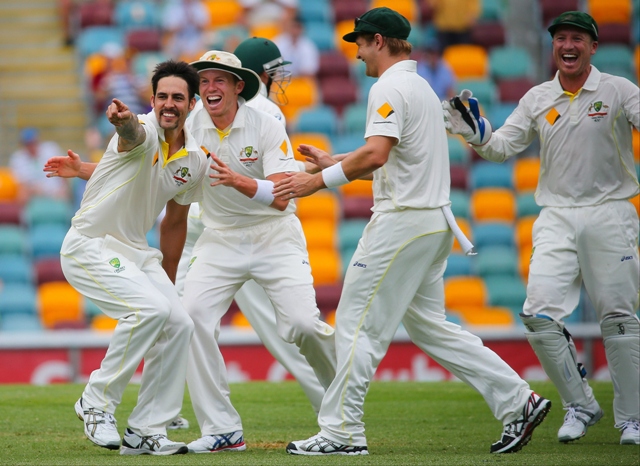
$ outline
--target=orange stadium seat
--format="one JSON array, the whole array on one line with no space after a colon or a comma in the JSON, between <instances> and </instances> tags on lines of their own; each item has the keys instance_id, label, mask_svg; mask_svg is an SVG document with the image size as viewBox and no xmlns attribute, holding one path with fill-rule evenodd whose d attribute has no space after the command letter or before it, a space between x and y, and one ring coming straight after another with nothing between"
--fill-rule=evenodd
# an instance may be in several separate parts
<instances>
[{"instance_id":1,"label":"orange stadium seat","mask_svg":"<svg viewBox=\"0 0 640 466\"><path fill-rule=\"evenodd\" d=\"M633 198L630 199L630 200L636 209L637 212L640 217L640 195L638 195Z\"/></svg>"},{"instance_id":2,"label":"orange stadium seat","mask_svg":"<svg viewBox=\"0 0 640 466\"><path fill-rule=\"evenodd\" d=\"M445 299L445 309L452 309L487 306L488 301L488 292L483 279L477 276L452 276L444 279Z\"/></svg>"},{"instance_id":3,"label":"orange stadium seat","mask_svg":"<svg viewBox=\"0 0 640 466\"><path fill-rule=\"evenodd\" d=\"M515 225L515 237L514 239L515 243L519 249L528 248L530 249L532 246L532 228L537 216L525 216L527 217L518 218Z\"/></svg>"},{"instance_id":4,"label":"orange stadium seat","mask_svg":"<svg viewBox=\"0 0 640 466\"><path fill-rule=\"evenodd\" d=\"M324 219L307 219L305 220L301 220L301 223L308 249L336 249L339 243L336 223L330 220Z\"/></svg>"},{"instance_id":5,"label":"orange stadium seat","mask_svg":"<svg viewBox=\"0 0 640 466\"><path fill-rule=\"evenodd\" d=\"M114 330L118 322L117 320L110 317L106 315L100 314L102 315L95 315L91 321L90 327L92 330L106 332L110 332Z\"/></svg>"},{"instance_id":6,"label":"orange stadium seat","mask_svg":"<svg viewBox=\"0 0 640 466\"><path fill-rule=\"evenodd\" d=\"M637 82L640 82L640 43L636 45L635 50L635 60L636 74ZM639 157L640 160L640 154L638 157ZM638 152L635 153L638 154Z\"/></svg>"},{"instance_id":7,"label":"orange stadium seat","mask_svg":"<svg viewBox=\"0 0 640 466\"><path fill-rule=\"evenodd\" d=\"M357 54L357 46L353 43L347 42L342 39L344 35L353 31L354 29L354 19L349 19L337 22L335 26L335 30L336 38L335 42L338 49L346 58L353 62L357 60L356 56Z\"/></svg>"},{"instance_id":8,"label":"orange stadium seat","mask_svg":"<svg viewBox=\"0 0 640 466\"><path fill-rule=\"evenodd\" d=\"M528 276L532 250L531 244L530 246L521 247L518 252L519 256L518 267L519 274L522 279L525 283L528 281Z\"/></svg>"},{"instance_id":9,"label":"orange stadium seat","mask_svg":"<svg viewBox=\"0 0 640 466\"><path fill-rule=\"evenodd\" d=\"M19 192L19 184L17 180L14 176L11 170L7 168L0 167L0 201L13 201L17 200Z\"/></svg>"},{"instance_id":10,"label":"orange stadium seat","mask_svg":"<svg viewBox=\"0 0 640 466\"><path fill-rule=\"evenodd\" d=\"M224 26L237 24L243 13L243 8L241 4L238 0L205 0L205 5L209 11L210 21L210 26L213 28Z\"/></svg>"},{"instance_id":11,"label":"orange stadium seat","mask_svg":"<svg viewBox=\"0 0 640 466\"><path fill-rule=\"evenodd\" d=\"M235 311L232 315L230 323L233 327L236 327L242 329L250 329L252 328L250 323L244 314L240 311Z\"/></svg>"},{"instance_id":12,"label":"orange stadium seat","mask_svg":"<svg viewBox=\"0 0 640 466\"><path fill-rule=\"evenodd\" d=\"M249 37L261 37L266 38L272 40L281 33L281 28L279 24L269 23L264 23L253 26L249 31Z\"/></svg>"},{"instance_id":13,"label":"orange stadium seat","mask_svg":"<svg viewBox=\"0 0 640 466\"><path fill-rule=\"evenodd\" d=\"M340 280L342 271L340 255L336 249L320 248L308 248L311 269L314 280L314 286L334 284Z\"/></svg>"},{"instance_id":14,"label":"orange stadium seat","mask_svg":"<svg viewBox=\"0 0 640 466\"><path fill-rule=\"evenodd\" d=\"M297 208L296 213L301 221L312 220L324 220L336 225L341 215L340 208L341 210L339 197L333 192L328 190L323 190L317 192L310 196L300 198L296 200Z\"/></svg>"},{"instance_id":15,"label":"orange stadium seat","mask_svg":"<svg viewBox=\"0 0 640 466\"><path fill-rule=\"evenodd\" d=\"M632 4L631 0L588 0L587 5L587 10L591 16L595 19L598 24L613 23L618 23L627 24L631 22Z\"/></svg>"},{"instance_id":16,"label":"orange stadium seat","mask_svg":"<svg viewBox=\"0 0 640 466\"><path fill-rule=\"evenodd\" d=\"M366 197L370 197L373 195L372 186L372 181L368 180L362 180L358 179L346 184L339 187L339 191L343 197L362 196Z\"/></svg>"},{"instance_id":17,"label":"orange stadium seat","mask_svg":"<svg viewBox=\"0 0 640 466\"><path fill-rule=\"evenodd\" d=\"M443 53L443 59L449 64L458 80L467 79L481 79L488 76L489 61L488 54L485 48L479 45L467 44L459 44L446 47Z\"/></svg>"},{"instance_id":18,"label":"orange stadium seat","mask_svg":"<svg viewBox=\"0 0 640 466\"><path fill-rule=\"evenodd\" d=\"M533 191L537 188L540 166L540 159L537 157L529 157L525 158L520 158L516 159L513 169L513 185L516 191L516 192Z\"/></svg>"},{"instance_id":19,"label":"orange stadium seat","mask_svg":"<svg viewBox=\"0 0 640 466\"><path fill-rule=\"evenodd\" d=\"M515 321L514 316L510 309L498 306L459 306L450 310L457 312L462 318L465 324L476 326L511 326L515 325Z\"/></svg>"},{"instance_id":20,"label":"orange stadium seat","mask_svg":"<svg viewBox=\"0 0 640 466\"><path fill-rule=\"evenodd\" d=\"M392 9L404 16L410 23L414 24L419 22L420 18L420 11L416 2L422 0L372 0L369 7L370 9L382 7L387 7Z\"/></svg>"},{"instance_id":21,"label":"orange stadium seat","mask_svg":"<svg viewBox=\"0 0 640 466\"><path fill-rule=\"evenodd\" d=\"M291 124L301 109L311 107L319 102L319 90L317 82L314 78L306 77L293 77L286 88L285 93L288 103L282 106L281 109L289 124ZM259 38L264 36L255 36Z\"/></svg>"},{"instance_id":22,"label":"orange stadium seat","mask_svg":"<svg viewBox=\"0 0 640 466\"><path fill-rule=\"evenodd\" d=\"M640 163L640 131L633 129L632 136L633 150L635 163ZM637 58L640 62L640 53L638 53ZM640 45L638 50L640 51Z\"/></svg>"},{"instance_id":23,"label":"orange stadium seat","mask_svg":"<svg viewBox=\"0 0 640 466\"><path fill-rule=\"evenodd\" d=\"M473 243L473 231L471 226L468 220L464 218L456 218L456 222L459 227L468 239ZM463 252L461 246L458 241L455 237L454 240L452 251L460 253Z\"/></svg>"},{"instance_id":24,"label":"orange stadium seat","mask_svg":"<svg viewBox=\"0 0 640 466\"><path fill-rule=\"evenodd\" d=\"M40 305L40 314L42 323L44 327L49 329L58 328L68 325L80 324L84 324L83 298L71 285L66 282L57 281L44 283L38 287L38 297Z\"/></svg>"},{"instance_id":25,"label":"orange stadium seat","mask_svg":"<svg viewBox=\"0 0 640 466\"><path fill-rule=\"evenodd\" d=\"M332 155L332 147L330 138L326 134L320 133L311 133L301 132L299 133L294 133L290 134L290 141L295 160L305 161L305 157L298 152L297 148L302 144L312 145Z\"/></svg>"},{"instance_id":26,"label":"orange stadium seat","mask_svg":"<svg viewBox=\"0 0 640 466\"><path fill-rule=\"evenodd\" d=\"M498 221L513 222L516 217L516 198L512 190L505 188L479 188L471 193L470 204L470 210L472 218L475 222L482 221Z\"/></svg>"}]
</instances>

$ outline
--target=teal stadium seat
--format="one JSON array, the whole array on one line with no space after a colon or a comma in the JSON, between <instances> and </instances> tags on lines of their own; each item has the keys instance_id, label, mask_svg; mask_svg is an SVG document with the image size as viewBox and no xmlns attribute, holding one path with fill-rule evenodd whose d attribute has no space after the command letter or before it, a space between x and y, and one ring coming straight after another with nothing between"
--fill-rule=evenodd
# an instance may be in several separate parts
<instances>
[{"instance_id":1,"label":"teal stadium seat","mask_svg":"<svg viewBox=\"0 0 640 466\"><path fill-rule=\"evenodd\" d=\"M67 201L50 198L38 197L30 200L24 209L24 222L31 228L41 225L49 224L60 225L69 228L73 212L71 204Z\"/></svg>"},{"instance_id":2,"label":"teal stadium seat","mask_svg":"<svg viewBox=\"0 0 640 466\"><path fill-rule=\"evenodd\" d=\"M210 47L211 50L224 50L228 43L239 43L250 37L246 27L239 25L230 25L228 26L221 26L209 31L208 31Z\"/></svg>"},{"instance_id":3,"label":"teal stadium seat","mask_svg":"<svg viewBox=\"0 0 640 466\"><path fill-rule=\"evenodd\" d=\"M481 222L473 224L472 228L473 232L473 241L479 255L485 247L496 246L496 245L514 247L514 228L511 224L500 222Z\"/></svg>"},{"instance_id":4,"label":"teal stadium seat","mask_svg":"<svg viewBox=\"0 0 640 466\"><path fill-rule=\"evenodd\" d=\"M82 60L92 54L100 52L105 44L109 43L113 43L118 45L124 49L125 45L125 36L122 29L116 26L91 26L80 31L76 40L76 48Z\"/></svg>"},{"instance_id":5,"label":"teal stadium seat","mask_svg":"<svg viewBox=\"0 0 640 466\"><path fill-rule=\"evenodd\" d=\"M28 237L32 258L35 262L41 259L59 257L62 243L69 229L61 225L49 224L41 224L30 229Z\"/></svg>"},{"instance_id":6,"label":"teal stadium seat","mask_svg":"<svg viewBox=\"0 0 640 466\"><path fill-rule=\"evenodd\" d=\"M517 211L517 217L523 217L533 215L538 215L543 208L537 204L533 193L523 193L517 195L516 199Z\"/></svg>"},{"instance_id":7,"label":"teal stadium seat","mask_svg":"<svg viewBox=\"0 0 640 466\"><path fill-rule=\"evenodd\" d=\"M472 91L474 97L476 97L486 113L491 106L497 102L498 93L496 85L492 79L465 79L457 82L456 87L456 93L459 94L464 89L468 89Z\"/></svg>"},{"instance_id":8,"label":"teal stadium seat","mask_svg":"<svg viewBox=\"0 0 640 466\"><path fill-rule=\"evenodd\" d=\"M336 111L331 107L327 105L318 105L310 108L301 110L294 124L295 132L310 133L322 133L330 137L338 133L338 117Z\"/></svg>"},{"instance_id":9,"label":"teal stadium seat","mask_svg":"<svg viewBox=\"0 0 640 466\"><path fill-rule=\"evenodd\" d=\"M30 314L8 314L0 317L0 331L5 332L38 332L44 330L38 316Z\"/></svg>"},{"instance_id":10,"label":"teal stadium seat","mask_svg":"<svg viewBox=\"0 0 640 466\"><path fill-rule=\"evenodd\" d=\"M521 312L524 303L526 299L526 287L520 276L491 276L484 279L487 290L490 305L497 306L507 307L513 310L513 312Z\"/></svg>"},{"instance_id":11,"label":"teal stadium seat","mask_svg":"<svg viewBox=\"0 0 640 466\"><path fill-rule=\"evenodd\" d=\"M160 63L170 58L162 52L151 52L139 52L134 55L131 60L131 69L134 74L139 77L150 81L153 71L158 63Z\"/></svg>"},{"instance_id":12,"label":"teal stadium seat","mask_svg":"<svg viewBox=\"0 0 640 466\"><path fill-rule=\"evenodd\" d=\"M3 319L6 315L13 314L24 314L37 315L37 309L36 290L34 286L30 284L20 283L5 283L0 290L0 319Z\"/></svg>"},{"instance_id":13,"label":"teal stadium seat","mask_svg":"<svg viewBox=\"0 0 640 466\"><path fill-rule=\"evenodd\" d=\"M15 225L0 225L0 254L17 254L19 255L24 254L28 251L26 239L26 231L23 227Z\"/></svg>"},{"instance_id":14,"label":"teal stadium seat","mask_svg":"<svg viewBox=\"0 0 640 466\"><path fill-rule=\"evenodd\" d=\"M365 144L364 136L364 132L360 133L342 135L331 137L331 142L334 154L342 154L350 152Z\"/></svg>"},{"instance_id":15,"label":"teal stadium seat","mask_svg":"<svg viewBox=\"0 0 640 466\"><path fill-rule=\"evenodd\" d=\"M480 20L492 20L501 21L504 19L506 11L506 2L502 0L481 0L481 7Z\"/></svg>"},{"instance_id":16,"label":"teal stadium seat","mask_svg":"<svg viewBox=\"0 0 640 466\"><path fill-rule=\"evenodd\" d=\"M493 78L497 80L504 79L510 79L522 77L531 77L533 67L532 64L532 59L527 49L515 46L505 46L501 47L494 47L489 52L489 61L490 73Z\"/></svg>"},{"instance_id":17,"label":"teal stadium seat","mask_svg":"<svg viewBox=\"0 0 640 466\"><path fill-rule=\"evenodd\" d=\"M335 28L333 23L318 22L314 21L306 24L304 30L304 35L308 37L313 42L314 42L320 52L333 50L336 48L335 41ZM314 3L312 2L300 2L303 3Z\"/></svg>"},{"instance_id":18,"label":"teal stadium seat","mask_svg":"<svg viewBox=\"0 0 640 466\"><path fill-rule=\"evenodd\" d=\"M634 82L636 81L634 67L634 58L632 50L629 46L618 44L603 44L598 47L596 54L591 57L591 63L602 72L618 75L626 77Z\"/></svg>"},{"instance_id":19,"label":"teal stadium seat","mask_svg":"<svg viewBox=\"0 0 640 466\"><path fill-rule=\"evenodd\" d=\"M503 126L507 119L513 112L517 108L517 103L510 102L512 103L499 103L492 106L487 112L486 116L489 120L494 130L495 130Z\"/></svg>"},{"instance_id":20,"label":"teal stadium seat","mask_svg":"<svg viewBox=\"0 0 640 466\"><path fill-rule=\"evenodd\" d=\"M469 194L465 191L460 189L451 189L450 194L451 205L451 209L455 217L460 218L470 219L470 198Z\"/></svg>"},{"instance_id":21,"label":"teal stadium seat","mask_svg":"<svg viewBox=\"0 0 640 466\"><path fill-rule=\"evenodd\" d=\"M518 275L518 256L515 248L511 246L497 245L487 246L482 248L481 252L477 255L475 264L477 273L486 280L487 278L495 276L508 276L510 277Z\"/></svg>"},{"instance_id":22,"label":"teal stadium seat","mask_svg":"<svg viewBox=\"0 0 640 466\"><path fill-rule=\"evenodd\" d=\"M342 119L342 131L346 134L358 134L362 137L364 136L366 127L367 103L365 102L356 102L345 107Z\"/></svg>"},{"instance_id":23,"label":"teal stadium seat","mask_svg":"<svg viewBox=\"0 0 640 466\"><path fill-rule=\"evenodd\" d=\"M340 246L341 256L348 261L350 257L346 257L347 254L352 254L356 247L369 220L361 219L346 219L341 221L338 230L338 235Z\"/></svg>"},{"instance_id":24,"label":"teal stadium seat","mask_svg":"<svg viewBox=\"0 0 640 466\"><path fill-rule=\"evenodd\" d=\"M152 28L161 28L161 19L160 15L161 10L155 2L147 0L129 0L127 1L120 1L116 2L114 13L114 23L125 30Z\"/></svg>"},{"instance_id":25,"label":"teal stadium seat","mask_svg":"<svg viewBox=\"0 0 640 466\"><path fill-rule=\"evenodd\" d=\"M499 164L486 161L481 161L476 163L471 167L470 174L470 179L471 189L476 189L490 187L499 187L513 189L513 167L512 163L507 162Z\"/></svg>"},{"instance_id":26,"label":"teal stadium seat","mask_svg":"<svg viewBox=\"0 0 640 466\"><path fill-rule=\"evenodd\" d=\"M0 288L3 284L12 283L33 284L34 274L32 264L29 258L21 254L0 254Z\"/></svg>"},{"instance_id":27,"label":"teal stadium seat","mask_svg":"<svg viewBox=\"0 0 640 466\"><path fill-rule=\"evenodd\" d=\"M331 2L327 0L316 0L312 1L304 1L298 2L298 6L297 15L305 25L316 22L322 23L333 24L334 18Z\"/></svg>"},{"instance_id":28,"label":"teal stadium seat","mask_svg":"<svg viewBox=\"0 0 640 466\"><path fill-rule=\"evenodd\" d=\"M444 274L444 278L452 276L470 276L476 274L472 257L457 253L451 253L447 259L447 265Z\"/></svg>"},{"instance_id":29,"label":"teal stadium seat","mask_svg":"<svg viewBox=\"0 0 640 466\"><path fill-rule=\"evenodd\" d=\"M470 158L470 150L468 145L458 137L448 136L447 138L449 153L449 158L450 164L455 165L465 165L469 162Z\"/></svg>"}]
</instances>

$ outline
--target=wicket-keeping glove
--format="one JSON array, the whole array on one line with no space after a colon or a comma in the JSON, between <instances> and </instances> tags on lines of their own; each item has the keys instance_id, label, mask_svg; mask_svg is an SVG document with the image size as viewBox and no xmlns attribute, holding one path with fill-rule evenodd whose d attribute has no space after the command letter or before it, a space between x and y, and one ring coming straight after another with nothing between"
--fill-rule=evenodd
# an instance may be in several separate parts
<instances>
[{"instance_id":1,"label":"wicket-keeping glove","mask_svg":"<svg viewBox=\"0 0 640 466\"><path fill-rule=\"evenodd\" d=\"M448 101L443 101L442 105L444 113L445 125L448 131L453 134L460 134L469 143L473 145L483 145L490 139L492 132L492 127L489 121L479 114L479 109L478 100L472 97L472 91L465 89L459 95L454 97ZM463 101L468 102L468 107L464 105Z\"/></svg>"}]
</instances>

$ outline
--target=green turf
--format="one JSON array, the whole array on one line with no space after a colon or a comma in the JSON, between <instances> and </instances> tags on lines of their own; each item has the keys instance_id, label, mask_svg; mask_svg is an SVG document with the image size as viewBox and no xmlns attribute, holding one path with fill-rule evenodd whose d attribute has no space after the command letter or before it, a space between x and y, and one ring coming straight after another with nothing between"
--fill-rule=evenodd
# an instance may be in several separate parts
<instances>
[{"instance_id":1,"label":"green turf","mask_svg":"<svg viewBox=\"0 0 640 466\"><path fill-rule=\"evenodd\" d=\"M365 406L365 418L370 455L365 457L303 457L286 455L284 448L288 441L306 438L318 430L313 412L298 385L292 382L278 384L254 382L232 385L232 400L243 418L245 437L248 447L247 452L157 457L122 457L116 452L97 447L84 438L82 427L73 410L73 405L83 389L81 385L55 385L43 387L16 385L0 385L0 464L87 465L125 464L130 465L216 465L323 465L327 464L390 465L525 465L529 466L566 465L620 465L631 466L640 464L640 446L619 446L619 431L613 427L611 383L591 383L606 414L582 440L566 445L557 442L556 433L564 414L555 389L549 383L533 383L533 388L552 400L554 405L547 419L535 432L531 443L518 453L503 455L488 454L490 444L499 438L502 426L492 415L481 397L465 384L453 382L436 383L378 382L372 384ZM138 386L130 386L116 414L121 432L126 426L127 416L135 402ZM200 435L188 399L182 413L192 424L190 429L171 433L171 438L188 442Z\"/></svg>"}]
</instances>

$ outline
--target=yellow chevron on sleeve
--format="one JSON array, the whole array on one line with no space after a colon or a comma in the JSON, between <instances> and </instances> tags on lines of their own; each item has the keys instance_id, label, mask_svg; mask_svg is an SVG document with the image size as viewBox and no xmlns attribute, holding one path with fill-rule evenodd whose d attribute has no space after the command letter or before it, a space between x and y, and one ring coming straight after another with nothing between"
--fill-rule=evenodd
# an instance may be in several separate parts
<instances>
[{"instance_id":1,"label":"yellow chevron on sleeve","mask_svg":"<svg viewBox=\"0 0 640 466\"><path fill-rule=\"evenodd\" d=\"M388 118L390 115L394 113L394 112L393 108L389 104L385 102L379 109L378 107L377 113L381 115L384 119Z\"/></svg>"},{"instance_id":2,"label":"yellow chevron on sleeve","mask_svg":"<svg viewBox=\"0 0 640 466\"><path fill-rule=\"evenodd\" d=\"M286 139L284 139L280 147L280 148L285 155L288 154L288 145Z\"/></svg>"},{"instance_id":3,"label":"yellow chevron on sleeve","mask_svg":"<svg viewBox=\"0 0 640 466\"><path fill-rule=\"evenodd\" d=\"M554 108L553 108L546 114L545 118L552 127L560 116L559 112Z\"/></svg>"}]
</instances>

